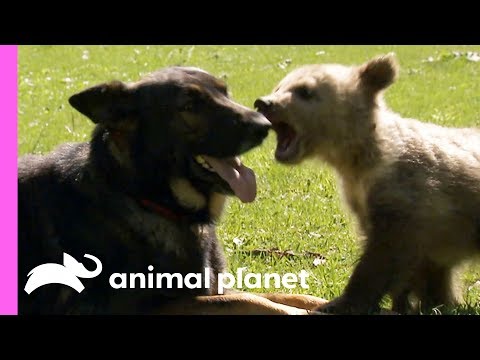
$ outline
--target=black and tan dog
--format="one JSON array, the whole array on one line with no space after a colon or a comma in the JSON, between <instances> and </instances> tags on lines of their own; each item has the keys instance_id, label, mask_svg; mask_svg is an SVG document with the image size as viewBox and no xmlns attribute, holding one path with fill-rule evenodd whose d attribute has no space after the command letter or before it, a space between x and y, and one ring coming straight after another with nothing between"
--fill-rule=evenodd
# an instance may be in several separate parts
<instances>
[{"instance_id":1,"label":"black and tan dog","mask_svg":"<svg viewBox=\"0 0 480 360\"><path fill-rule=\"evenodd\" d=\"M244 202L253 201L256 194L255 173L240 162L239 155L261 144L271 125L263 116L229 99L225 83L198 68L170 67L153 73L134 83L116 81L95 86L72 96L69 101L72 106L97 124L90 143L64 144L46 156L28 155L19 159L19 279L19 310L21 314L37 313L84 314L98 313L115 314L155 313L162 314L304 314L324 301L313 296L269 294L257 295L245 293L216 295L217 274L225 270L224 255L215 234L215 224L222 212L226 196L234 194ZM84 282L85 290L79 294L69 287L61 285L42 286L28 296L23 289L29 271L39 264L60 262L64 251L79 260L86 254L91 254L101 259L104 271L97 277ZM110 286L108 276L113 273L146 273L150 264L157 273L203 273L205 267L211 270L212 286L208 288L115 289Z\"/></svg>"}]
</instances>

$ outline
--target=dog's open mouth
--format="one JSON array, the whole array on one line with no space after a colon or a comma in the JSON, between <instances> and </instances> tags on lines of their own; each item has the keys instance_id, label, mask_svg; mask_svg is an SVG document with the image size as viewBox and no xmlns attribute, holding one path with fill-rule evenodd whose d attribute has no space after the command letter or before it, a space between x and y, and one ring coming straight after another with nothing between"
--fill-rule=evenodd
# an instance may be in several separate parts
<instances>
[{"instance_id":1,"label":"dog's open mouth","mask_svg":"<svg viewBox=\"0 0 480 360\"><path fill-rule=\"evenodd\" d=\"M272 127L277 135L277 145L275 153L275 157L280 161L287 161L296 155L298 151L299 146L299 137L297 133L294 128L285 122L280 121L278 122L272 122Z\"/></svg>"},{"instance_id":2,"label":"dog's open mouth","mask_svg":"<svg viewBox=\"0 0 480 360\"><path fill-rule=\"evenodd\" d=\"M255 200L256 194L256 178L253 170L243 165L239 157L222 158L224 159L211 157L206 155L197 155L194 160L207 170L215 173L228 183L230 187L237 197L243 202L251 202Z\"/></svg>"}]
</instances>

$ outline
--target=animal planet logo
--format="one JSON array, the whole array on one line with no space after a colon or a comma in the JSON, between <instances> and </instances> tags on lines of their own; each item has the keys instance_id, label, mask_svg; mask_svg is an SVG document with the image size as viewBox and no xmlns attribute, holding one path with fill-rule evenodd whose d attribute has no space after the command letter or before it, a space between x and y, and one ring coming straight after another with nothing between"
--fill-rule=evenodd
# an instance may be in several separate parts
<instances>
[{"instance_id":1,"label":"animal planet logo","mask_svg":"<svg viewBox=\"0 0 480 360\"><path fill-rule=\"evenodd\" d=\"M24 289L29 294L41 286L49 284L61 284L66 285L74 289L79 293L83 291L85 287L78 278L93 278L99 275L102 270L102 264L99 259L89 254L85 254L84 257L93 260L96 265L96 269L92 271L87 270L82 263L79 262L69 254L63 252L63 265L52 263L48 263L40 265L32 269L27 276L29 277Z\"/></svg>"}]
</instances>

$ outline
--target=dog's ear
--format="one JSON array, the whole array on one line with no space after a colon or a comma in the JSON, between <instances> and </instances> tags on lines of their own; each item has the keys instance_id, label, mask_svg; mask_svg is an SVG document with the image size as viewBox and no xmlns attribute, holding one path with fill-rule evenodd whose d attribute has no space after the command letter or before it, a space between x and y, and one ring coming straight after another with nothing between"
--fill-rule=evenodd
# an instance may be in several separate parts
<instances>
[{"instance_id":1,"label":"dog's ear","mask_svg":"<svg viewBox=\"0 0 480 360\"><path fill-rule=\"evenodd\" d=\"M399 66L394 53L389 53L385 55L376 57L359 67L359 77L361 85L374 94L386 88L396 80Z\"/></svg>"},{"instance_id":2,"label":"dog's ear","mask_svg":"<svg viewBox=\"0 0 480 360\"><path fill-rule=\"evenodd\" d=\"M101 123L113 127L121 125L122 121L131 118L135 111L132 91L122 81L114 81L97 85L84 90L72 96L68 100L71 106L81 113L89 118L95 123Z\"/></svg>"}]
</instances>

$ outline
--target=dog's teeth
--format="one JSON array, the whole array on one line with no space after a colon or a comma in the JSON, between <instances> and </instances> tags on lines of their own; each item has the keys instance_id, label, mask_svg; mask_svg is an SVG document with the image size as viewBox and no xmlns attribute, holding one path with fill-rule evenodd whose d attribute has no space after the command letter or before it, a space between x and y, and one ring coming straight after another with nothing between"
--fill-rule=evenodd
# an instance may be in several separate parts
<instances>
[{"instance_id":1,"label":"dog's teeth","mask_svg":"<svg viewBox=\"0 0 480 360\"><path fill-rule=\"evenodd\" d=\"M196 163L197 162L202 165L206 163L205 159L202 156L199 155L195 156Z\"/></svg>"},{"instance_id":2,"label":"dog's teeth","mask_svg":"<svg viewBox=\"0 0 480 360\"><path fill-rule=\"evenodd\" d=\"M203 168L204 168L210 171L213 171L213 168L206 162L205 162L201 164Z\"/></svg>"},{"instance_id":3,"label":"dog's teeth","mask_svg":"<svg viewBox=\"0 0 480 360\"><path fill-rule=\"evenodd\" d=\"M212 172L215 172L213 168L211 166L202 156L198 155L194 157L195 161L199 164L204 168Z\"/></svg>"}]
</instances>

